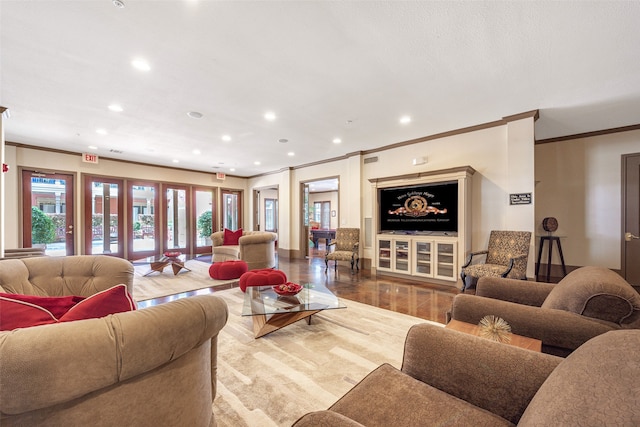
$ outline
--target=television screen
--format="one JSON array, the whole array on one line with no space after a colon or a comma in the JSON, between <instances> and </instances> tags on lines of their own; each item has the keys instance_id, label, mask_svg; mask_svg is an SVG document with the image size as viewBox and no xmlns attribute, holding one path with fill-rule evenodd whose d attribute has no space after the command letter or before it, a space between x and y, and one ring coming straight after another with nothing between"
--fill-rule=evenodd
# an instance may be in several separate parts
<instances>
[{"instance_id":1,"label":"television screen","mask_svg":"<svg viewBox=\"0 0 640 427\"><path fill-rule=\"evenodd\" d=\"M379 229L380 233L389 232L458 232L458 181L451 182L402 187L378 189L379 215Z\"/></svg>"}]
</instances>

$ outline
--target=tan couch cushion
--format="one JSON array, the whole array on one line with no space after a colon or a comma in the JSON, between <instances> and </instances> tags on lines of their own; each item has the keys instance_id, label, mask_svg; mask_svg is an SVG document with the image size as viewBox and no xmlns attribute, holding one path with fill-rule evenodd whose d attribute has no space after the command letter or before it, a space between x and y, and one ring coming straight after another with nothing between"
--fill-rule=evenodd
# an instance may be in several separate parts
<instances>
[{"instance_id":1,"label":"tan couch cushion","mask_svg":"<svg viewBox=\"0 0 640 427\"><path fill-rule=\"evenodd\" d=\"M638 375L640 368L640 329L608 332L593 339L584 344L557 366L540 388L525 411L518 426L566 426L573 425L606 426L640 426L640 412L637 408L639 396Z\"/></svg>"},{"instance_id":2,"label":"tan couch cushion","mask_svg":"<svg viewBox=\"0 0 640 427\"><path fill-rule=\"evenodd\" d=\"M383 364L371 373L354 388L333 405L330 409L368 427L381 426L408 427L423 425L472 426L512 426L513 424L502 418L413 378L388 364Z\"/></svg>"},{"instance_id":3,"label":"tan couch cushion","mask_svg":"<svg viewBox=\"0 0 640 427\"><path fill-rule=\"evenodd\" d=\"M607 268L590 266L580 268L571 272L552 289L542 305L543 308L564 310L590 317L624 325L633 325L640 322L640 295L620 276Z\"/></svg>"}]
</instances>

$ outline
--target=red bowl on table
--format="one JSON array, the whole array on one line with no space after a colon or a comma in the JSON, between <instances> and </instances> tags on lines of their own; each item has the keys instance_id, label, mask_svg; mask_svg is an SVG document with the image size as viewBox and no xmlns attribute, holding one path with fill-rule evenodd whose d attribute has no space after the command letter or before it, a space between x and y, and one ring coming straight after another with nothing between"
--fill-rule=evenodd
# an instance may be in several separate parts
<instances>
[{"instance_id":1,"label":"red bowl on table","mask_svg":"<svg viewBox=\"0 0 640 427\"><path fill-rule=\"evenodd\" d=\"M304 288L300 285L292 282L288 282L283 284L273 286L272 288L278 295L285 296L291 296L295 295L300 292Z\"/></svg>"}]
</instances>

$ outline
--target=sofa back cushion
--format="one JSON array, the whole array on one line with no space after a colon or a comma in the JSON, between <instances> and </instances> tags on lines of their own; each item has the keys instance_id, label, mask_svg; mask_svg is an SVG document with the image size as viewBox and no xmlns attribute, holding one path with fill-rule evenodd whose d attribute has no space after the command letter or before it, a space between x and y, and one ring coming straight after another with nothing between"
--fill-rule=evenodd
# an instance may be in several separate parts
<instances>
[{"instance_id":1,"label":"sofa back cushion","mask_svg":"<svg viewBox=\"0 0 640 427\"><path fill-rule=\"evenodd\" d=\"M640 294L618 274L606 268L589 266L574 270L561 280L551 291L541 306L546 308L563 310L629 327L640 323Z\"/></svg>"},{"instance_id":2,"label":"sofa back cushion","mask_svg":"<svg viewBox=\"0 0 640 427\"><path fill-rule=\"evenodd\" d=\"M116 285L125 284L129 292L133 292L133 284L134 268L130 261L119 258L101 255L78 255L80 256L42 257L36 257L17 259L9 259L0 261L0 292L29 295L44 296L55 296L74 295L87 297Z\"/></svg>"},{"instance_id":3,"label":"sofa back cushion","mask_svg":"<svg viewBox=\"0 0 640 427\"><path fill-rule=\"evenodd\" d=\"M581 346L558 365L539 389L528 406L517 426L555 426L582 425L602 426L607 425L640 425L640 407L638 403L638 375L640 371L640 330L619 330L605 333L590 340Z\"/></svg>"}]
</instances>

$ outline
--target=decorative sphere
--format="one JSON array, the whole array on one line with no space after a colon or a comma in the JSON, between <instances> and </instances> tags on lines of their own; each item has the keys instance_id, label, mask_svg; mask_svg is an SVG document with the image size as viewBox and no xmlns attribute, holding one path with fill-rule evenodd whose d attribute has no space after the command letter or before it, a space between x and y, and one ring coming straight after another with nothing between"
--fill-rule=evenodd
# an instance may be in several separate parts
<instances>
[{"instance_id":1,"label":"decorative sphere","mask_svg":"<svg viewBox=\"0 0 640 427\"><path fill-rule=\"evenodd\" d=\"M556 218L554 217L547 217L543 219L542 224L544 230L548 232L553 232L557 230L558 226L558 222Z\"/></svg>"}]
</instances>

